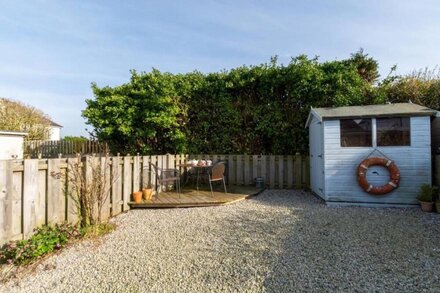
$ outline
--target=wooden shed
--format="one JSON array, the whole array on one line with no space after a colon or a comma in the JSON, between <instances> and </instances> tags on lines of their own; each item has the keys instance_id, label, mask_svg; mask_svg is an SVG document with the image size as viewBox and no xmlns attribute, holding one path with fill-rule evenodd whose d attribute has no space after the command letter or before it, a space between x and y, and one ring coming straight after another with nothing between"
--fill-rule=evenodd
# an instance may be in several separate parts
<instances>
[{"instance_id":1,"label":"wooden shed","mask_svg":"<svg viewBox=\"0 0 440 293\"><path fill-rule=\"evenodd\" d=\"M436 115L436 111L422 106L410 103L328 108L312 108L306 124L309 128L310 142L310 167L311 187L312 191L323 199L330 205L335 204L340 205L351 204L371 206L396 206L417 204L417 197L421 183L431 184L432 180L431 157L431 118ZM380 157L384 165L365 166L362 162L369 162ZM384 186L393 190L380 195L374 194L379 188ZM390 171L392 166L397 167L399 172L394 172L397 180L391 180ZM362 175L368 182L368 186L363 186L359 179Z\"/></svg>"}]
</instances>

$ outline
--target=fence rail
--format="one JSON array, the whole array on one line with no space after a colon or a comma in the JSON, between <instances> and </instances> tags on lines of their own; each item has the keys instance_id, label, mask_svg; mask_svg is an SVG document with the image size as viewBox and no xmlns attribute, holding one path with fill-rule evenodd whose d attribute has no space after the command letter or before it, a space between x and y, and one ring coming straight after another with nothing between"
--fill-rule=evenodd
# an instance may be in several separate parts
<instances>
[{"instance_id":1,"label":"fence rail","mask_svg":"<svg viewBox=\"0 0 440 293\"><path fill-rule=\"evenodd\" d=\"M108 145L105 143L94 141L67 141L62 140L58 141L28 141L24 142L24 158L56 158L60 156L66 157L73 156L77 154L104 154L108 152Z\"/></svg>"},{"instance_id":2,"label":"fence rail","mask_svg":"<svg viewBox=\"0 0 440 293\"><path fill-rule=\"evenodd\" d=\"M44 224L66 222L74 223L78 221L77 207L69 194L72 188L69 184L68 176L76 158L56 158L54 159L32 159L0 161L0 217L0 244L10 240L16 240L29 237L34 229ZM308 158L297 155L281 156L223 155L162 155L160 156L114 156L107 159L109 169L105 176L111 186L109 190L108 202L104 205L102 215L104 219L117 215L129 209L128 203L131 199L132 192L138 190L150 183L154 185L155 179L150 169L150 163L166 168L178 168L183 175L184 168L178 166L191 158L202 159L210 159L214 161L223 160L227 162L227 181L229 185L253 185L255 176L265 178L266 185L271 188L303 188L309 185ZM96 157L95 159L104 162L105 157Z\"/></svg>"}]
</instances>

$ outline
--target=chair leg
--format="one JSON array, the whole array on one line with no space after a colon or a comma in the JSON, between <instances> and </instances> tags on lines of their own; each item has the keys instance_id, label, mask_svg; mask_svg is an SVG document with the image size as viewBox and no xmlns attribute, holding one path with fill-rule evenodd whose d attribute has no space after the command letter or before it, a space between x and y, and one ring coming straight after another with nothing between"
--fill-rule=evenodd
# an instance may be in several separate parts
<instances>
[{"instance_id":1,"label":"chair leg","mask_svg":"<svg viewBox=\"0 0 440 293\"><path fill-rule=\"evenodd\" d=\"M225 178L223 176L223 182L225 193L226 195L227 193L227 191L225 182Z\"/></svg>"},{"instance_id":2,"label":"chair leg","mask_svg":"<svg viewBox=\"0 0 440 293\"><path fill-rule=\"evenodd\" d=\"M197 172L196 187L197 191L199 191L199 174L200 176L199 171L198 169Z\"/></svg>"},{"instance_id":3,"label":"chair leg","mask_svg":"<svg viewBox=\"0 0 440 293\"><path fill-rule=\"evenodd\" d=\"M214 197L213 189L210 175L209 177L209 183L211 191L211 196Z\"/></svg>"}]
</instances>

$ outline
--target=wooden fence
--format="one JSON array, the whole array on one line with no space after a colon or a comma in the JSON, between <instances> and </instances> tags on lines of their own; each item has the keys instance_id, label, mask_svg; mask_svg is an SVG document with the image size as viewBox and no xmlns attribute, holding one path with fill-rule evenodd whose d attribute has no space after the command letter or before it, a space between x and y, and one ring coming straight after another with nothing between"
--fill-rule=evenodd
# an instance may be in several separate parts
<instances>
[{"instance_id":1,"label":"wooden fence","mask_svg":"<svg viewBox=\"0 0 440 293\"><path fill-rule=\"evenodd\" d=\"M57 158L55 159L33 159L0 161L0 227L0 244L10 240L16 240L29 237L35 228L45 224L67 222L75 223L78 219L77 208L72 198L68 195L72 190L68 178L76 158ZM189 158L219 160L227 161L227 181L229 185L254 185L254 177L264 177L268 188L303 188L308 186L308 158L297 155L293 156L261 156L239 155L164 155L160 156L141 156L109 157L106 162L106 157L97 157L93 159L108 163L108 169L105 173L106 179L112 184L101 215L105 219L119 214L129 209L128 203L131 199L131 194L149 183L155 183L150 168L150 163L166 168L179 168L182 174L184 170L178 165L186 162Z\"/></svg>"},{"instance_id":2,"label":"wooden fence","mask_svg":"<svg viewBox=\"0 0 440 293\"><path fill-rule=\"evenodd\" d=\"M46 158L71 157L77 154L106 154L108 151L108 144L95 141L70 141L61 140L57 141L28 141L24 142L24 158Z\"/></svg>"}]
</instances>

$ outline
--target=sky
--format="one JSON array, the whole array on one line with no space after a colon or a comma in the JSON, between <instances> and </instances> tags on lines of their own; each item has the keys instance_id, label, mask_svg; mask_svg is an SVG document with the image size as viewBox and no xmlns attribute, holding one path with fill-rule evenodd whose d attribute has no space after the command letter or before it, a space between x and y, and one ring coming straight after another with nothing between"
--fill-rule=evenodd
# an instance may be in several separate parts
<instances>
[{"instance_id":1,"label":"sky","mask_svg":"<svg viewBox=\"0 0 440 293\"><path fill-rule=\"evenodd\" d=\"M85 120L81 116L81 111L86 108L85 99L93 98L90 85L94 81L100 86L115 86L129 81L131 69L150 71L153 67L163 71L181 73L197 70L204 72L212 72L244 65L250 65L268 62L271 56L278 55L280 63L288 63L292 56L305 54L311 57L319 56L321 61L344 59L361 48L380 63L380 74L385 77L393 65L397 64L397 73L402 74L426 67L433 68L440 64L440 4L439 0L399 1L378 0L360 1L325 0L295 1L178 1L40 1L0 0L0 97L12 98L41 109L55 121L63 126L62 135L87 135Z\"/></svg>"}]
</instances>

